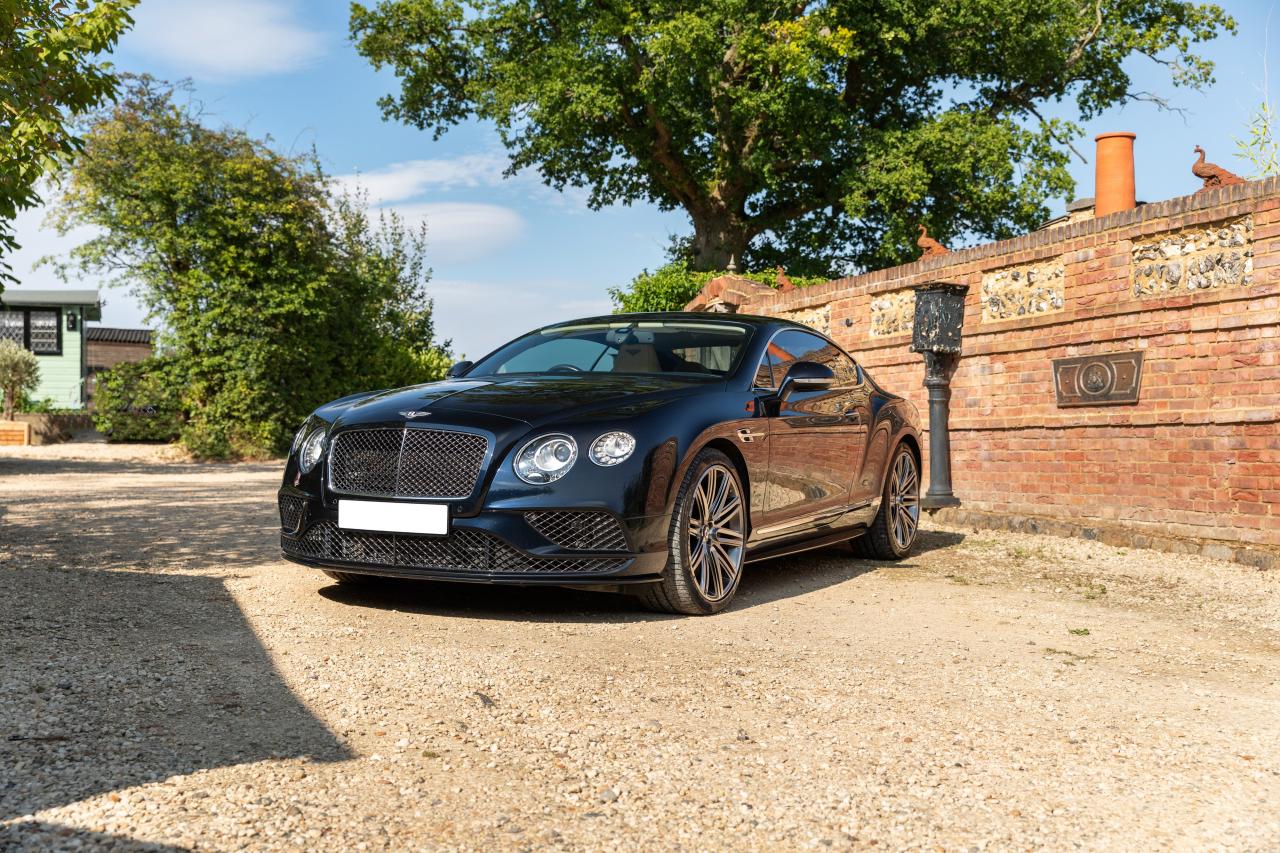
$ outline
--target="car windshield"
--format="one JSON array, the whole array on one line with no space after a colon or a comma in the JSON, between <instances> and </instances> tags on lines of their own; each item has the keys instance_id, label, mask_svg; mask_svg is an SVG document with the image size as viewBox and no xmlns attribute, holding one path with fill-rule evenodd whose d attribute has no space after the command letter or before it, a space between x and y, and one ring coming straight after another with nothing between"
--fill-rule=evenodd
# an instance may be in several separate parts
<instances>
[{"instance_id":1,"label":"car windshield","mask_svg":"<svg viewBox=\"0 0 1280 853\"><path fill-rule=\"evenodd\" d=\"M748 327L732 323L683 320L620 320L551 327L535 332L513 341L481 361L467 372L468 376L559 373L678 374L724 378L735 369L748 339Z\"/></svg>"}]
</instances>

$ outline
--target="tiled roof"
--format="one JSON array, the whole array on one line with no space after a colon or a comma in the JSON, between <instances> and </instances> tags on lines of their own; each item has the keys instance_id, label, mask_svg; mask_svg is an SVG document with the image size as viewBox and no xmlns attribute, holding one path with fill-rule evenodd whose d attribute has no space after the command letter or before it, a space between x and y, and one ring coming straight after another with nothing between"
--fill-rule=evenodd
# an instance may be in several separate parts
<instances>
[{"instance_id":1,"label":"tiled roof","mask_svg":"<svg viewBox=\"0 0 1280 853\"><path fill-rule=\"evenodd\" d=\"M129 329L95 326L87 326L86 331L88 341L116 343L145 344L151 344L152 329Z\"/></svg>"}]
</instances>

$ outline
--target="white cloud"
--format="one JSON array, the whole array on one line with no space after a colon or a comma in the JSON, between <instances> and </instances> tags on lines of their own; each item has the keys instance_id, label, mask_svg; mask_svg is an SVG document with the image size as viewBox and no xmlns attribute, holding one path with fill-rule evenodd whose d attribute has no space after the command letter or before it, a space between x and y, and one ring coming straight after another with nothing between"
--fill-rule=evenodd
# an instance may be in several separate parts
<instances>
[{"instance_id":1,"label":"white cloud","mask_svg":"<svg viewBox=\"0 0 1280 853\"><path fill-rule=\"evenodd\" d=\"M244 78L292 71L310 65L325 52L326 40L320 33L305 28L296 21L296 3L278 0L160 0L139 6L135 28L122 39L122 46L166 63L183 75L219 79Z\"/></svg>"},{"instance_id":2,"label":"white cloud","mask_svg":"<svg viewBox=\"0 0 1280 853\"><path fill-rule=\"evenodd\" d=\"M368 193L370 202L375 205L410 199L430 188L445 188L495 186L501 183L507 161L505 157L495 154L477 154L451 158L413 160L396 163L371 171L338 176L334 180L344 189L353 190L360 189Z\"/></svg>"},{"instance_id":3,"label":"white cloud","mask_svg":"<svg viewBox=\"0 0 1280 853\"><path fill-rule=\"evenodd\" d=\"M549 324L577 318L609 314L613 310L607 297L591 298L593 287L574 286L564 282L527 282L496 284L491 282L442 280L428 284L428 292L434 300L434 320L437 338L452 339L454 353L475 360L517 336Z\"/></svg>"},{"instance_id":4,"label":"white cloud","mask_svg":"<svg viewBox=\"0 0 1280 853\"><path fill-rule=\"evenodd\" d=\"M336 176L334 180L343 189L365 191L374 205L411 199L430 189L448 190L453 189L503 186L523 192L525 198L572 212L587 211L589 195L588 189L569 186L560 192L546 185L534 169L525 169L508 178L504 173L509 164L508 158L498 151L450 158L420 159L394 163L369 171Z\"/></svg>"},{"instance_id":5,"label":"white cloud","mask_svg":"<svg viewBox=\"0 0 1280 853\"><path fill-rule=\"evenodd\" d=\"M383 209L395 210L411 227L425 222L427 229L428 259L430 263L463 261L484 257L517 239L524 232L525 222L518 212L510 208L491 204L459 202L425 202L419 203L387 205Z\"/></svg>"}]
</instances>

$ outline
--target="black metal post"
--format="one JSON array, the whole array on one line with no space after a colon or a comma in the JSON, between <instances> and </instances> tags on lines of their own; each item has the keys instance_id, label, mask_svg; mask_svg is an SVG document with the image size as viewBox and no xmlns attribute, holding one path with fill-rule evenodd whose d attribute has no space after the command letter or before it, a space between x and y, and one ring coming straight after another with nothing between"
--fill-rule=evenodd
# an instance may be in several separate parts
<instances>
[{"instance_id":1,"label":"black metal post","mask_svg":"<svg viewBox=\"0 0 1280 853\"><path fill-rule=\"evenodd\" d=\"M952 490L949 424L950 381L960 355L965 294L968 286L950 284L932 284L917 289L911 350L922 353L925 360L924 386L928 389L929 411L929 454L930 464L929 487L920 504L927 511L961 505Z\"/></svg>"},{"instance_id":2,"label":"black metal post","mask_svg":"<svg viewBox=\"0 0 1280 853\"><path fill-rule=\"evenodd\" d=\"M951 476L951 455L949 437L949 403L951 396L950 379L958 358L957 354L930 352L923 352L926 369L923 385L928 389L929 415L929 480L928 489L920 504L927 511L960 505L960 500L953 495Z\"/></svg>"}]
</instances>

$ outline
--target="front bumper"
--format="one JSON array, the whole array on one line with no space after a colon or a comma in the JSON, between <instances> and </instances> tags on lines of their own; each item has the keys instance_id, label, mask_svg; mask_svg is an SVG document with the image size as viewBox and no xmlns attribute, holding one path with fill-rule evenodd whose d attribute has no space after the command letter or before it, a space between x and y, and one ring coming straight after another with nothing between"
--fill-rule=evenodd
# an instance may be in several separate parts
<instances>
[{"instance_id":1,"label":"front bumper","mask_svg":"<svg viewBox=\"0 0 1280 853\"><path fill-rule=\"evenodd\" d=\"M593 586L644 583L658 580L667 562L667 550L651 543L665 543L665 535L654 539L658 529L667 526L662 516L621 519L598 510L532 508L524 511L483 511L470 517L453 517L447 537L347 531L337 526L336 504L330 509L320 499L286 487L279 492L282 553L287 559L305 565L357 573L410 578L523 585ZM594 517L591 525L562 521L576 517Z\"/></svg>"}]
</instances>

